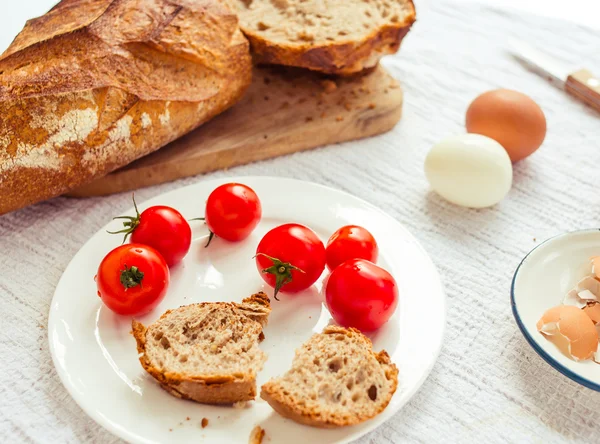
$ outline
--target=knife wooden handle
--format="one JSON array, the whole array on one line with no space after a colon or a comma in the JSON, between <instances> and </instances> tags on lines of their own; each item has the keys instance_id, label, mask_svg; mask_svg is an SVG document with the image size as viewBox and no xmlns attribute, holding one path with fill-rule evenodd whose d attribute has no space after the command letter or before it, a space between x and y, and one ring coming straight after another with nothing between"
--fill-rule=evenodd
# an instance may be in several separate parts
<instances>
[{"instance_id":1,"label":"knife wooden handle","mask_svg":"<svg viewBox=\"0 0 600 444\"><path fill-rule=\"evenodd\" d=\"M568 75L565 86L566 91L581 101L589 105L600 112L600 78L595 77L590 71L583 69Z\"/></svg>"}]
</instances>

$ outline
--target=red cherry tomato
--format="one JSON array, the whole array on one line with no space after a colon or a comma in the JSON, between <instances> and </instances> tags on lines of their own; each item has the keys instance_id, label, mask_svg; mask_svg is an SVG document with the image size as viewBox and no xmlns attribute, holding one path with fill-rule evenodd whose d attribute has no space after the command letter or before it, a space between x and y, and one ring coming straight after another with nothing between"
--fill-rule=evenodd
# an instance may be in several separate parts
<instances>
[{"instance_id":1,"label":"red cherry tomato","mask_svg":"<svg viewBox=\"0 0 600 444\"><path fill-rule=\"evenodd\" d=\"M377 329L387 322L396 309L398 301L398 288L396 282L389 272L367 260L361 259L351 259L338 266L328 278L326 286L326 301L332 316L337 323L345 327L354 327L364 332L368 332Z\"/></svg>"},{"instance_id":2,"label":"red cherry tomato","mask_svg":"<svg viewBox=\"0 0 600 444\"><path fill-rule=\"evenodd\" d=\"M365 259L371 262L376 263L378 256L378 247L374 238L370 232L362 227L354 225L348 225L337 230L330 238L327 243L326 252L327 265L330 270L334 270L338 266L347 260L356 258Z\"/></svg>"},{"instance_id":3,"label":"red cherry tomato","mask_svg":"<svg viewBox=\"0 0 600 444\"><path fill-rule=\"evenodd\" d=\"M166 294L170 278L169 269L163 257L154 248L140 244L125 244L114 249L106 255L100 264L96 278L98 294L106 306L114 312L123 315L131 315L135 316L144 314L155 308L162 300Z\"/></svg>"},{"instance_id":4,"label":"red cherry tomato","mask_svg":"<svg viewBox=\"0 0 600 444\"><path fill-rule=\"evenodd\" d=\"M125 233L125 241L130 234L131 241L153 247L163 256L169 267L174 266L182 260L190 249L191 241L191 229L189 224L183 216L176 209L166 206L151 206L140 214L134 199L134 205L136 213L136 217L122 216L114 219L126 219L123 230L114 233Z\"/></svg>"},{"instance_id":5,"label":"red cherry tomato","mask_svg":"<svg viewBox=\"0 0 600 444\"><path fill-rule=\"evenodd\" d=\"M260 242L257 248L256 265L261 276L266 283L275 289L275 299L279 291L292 293L304 290L314 284L321 275L325 267L325 247L314 231L305 226L298 224L286 224L277 227L268 232Z\"/></svg>"},{"instance_id":6,"label":"red cherry tomato","mask_svg":"<svg viewBox=\"0 0 600 444\"><path fill-rule=\"evenodd\" d=\"M249 187L245 185L237 183L228 183L218 187L210 194L206 203L205 218L206 223L211 232L215 235L229 241L239 241L248 237L261 220L262 212L261 204L259 199L255 192Z\"/></svg>"}]
</instances>

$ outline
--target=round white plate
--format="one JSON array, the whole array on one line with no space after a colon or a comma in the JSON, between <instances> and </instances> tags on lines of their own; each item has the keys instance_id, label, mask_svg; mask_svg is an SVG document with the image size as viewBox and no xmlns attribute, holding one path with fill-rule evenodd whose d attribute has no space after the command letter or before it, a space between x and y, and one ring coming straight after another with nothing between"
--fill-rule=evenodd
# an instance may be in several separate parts
<instances>
[{"instance_id":1,"label":"round white plate","mask_svg":"<svg viewBox=\"0 0 600 444\"><path fill-rule=\"evenodd\" d=\"M600 365L591 361L577 362L564 355L554 344L537 331L536 324L546 310L562 303L563 298L577 283L590 272L590 258L600 255L600 229L590 229L567 233L551 238L534 248L523 260L516 270L513 280L511 292L511 300L513 313L518 325L528 342L541 357L554 368L569 378L589 388L600 391Z\"/></svg>"},{"instance_id":2,"label":"round white plate","mask_svg":"<svg viewBox=\"0 0 600 444\"><path fill-rule=\"evenodd\" d=\"M243 408L207 406L174 398L166 392L141 368L133 338L130 334L131 318L115 315L103 305L97 296L93 277L102 258L121 242L121 237L105 232L119 228L118 221L111 222L91 238L72 259L58 285L52 302L48 328L51 354L62 382L82 409L96 421L115 434L131 442L170 442L247 443L251 431L257 424L264 428L272 443L300 444L313 443L345 443L364 435L394 415L414 394L428 375L440 350L445 324L445 296L436 268L416 239L399 223L370 204L348 194L315 184L282 178L260 177L239 177L202 182L164 194L139 205L140 210L159 203L175 207L187 218L203 216L204 202L212 190L222 183L235 181L247 184L257 192L263 205L263 219L251 236L240 243L229 243L218 238L205 250L208 230L202 222L193 222L193 245L183 262L171 270L171 285L163 302L151 313L138 319L145 324L150 324L169 308L204 301L239 301L260 289L272 296L272 290L264 285L256 270L253 257L258 242L269 229L286 222L296 222L312 227L324 242L337 228L350 223L365 226L378 240L380 251L379 264L390 271L398 281L400 297L397 311L387 324L371 336L375 350L386 349L399 369L399 387L385 411L374 419L357 426L331 430L323 430L297 424L278 415L260 398ZM273 308L261 347L270 356L258 378L258 387L270 378L283 373L290 367L295 350L315 332L320 332L330 319L320 294L322 278L313 288L293 296L282 294L280 302L272 300ZM200 425L203 417L210 421L204 430Z\"/></svg>"}]
</instances>

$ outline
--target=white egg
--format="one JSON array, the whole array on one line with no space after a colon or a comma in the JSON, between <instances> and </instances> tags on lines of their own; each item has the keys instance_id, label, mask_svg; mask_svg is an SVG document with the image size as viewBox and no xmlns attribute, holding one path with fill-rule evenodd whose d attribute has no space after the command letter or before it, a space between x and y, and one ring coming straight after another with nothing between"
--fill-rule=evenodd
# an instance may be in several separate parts
<instances>
[{"instance_id":1,"label":"white egg","mask_svg":"<svg viewBox=\"0 0 600 444\"><path fill-rule=\"evenodd\" d=\"M432 147L425 161L425 174L433 190L452 203L470 208L482 208L494 205L503 199L511 187L513 174L511 161L505 149L496 141L486 136L475 134L465 134L447 138Z\"/></svg>"}]
</instances>

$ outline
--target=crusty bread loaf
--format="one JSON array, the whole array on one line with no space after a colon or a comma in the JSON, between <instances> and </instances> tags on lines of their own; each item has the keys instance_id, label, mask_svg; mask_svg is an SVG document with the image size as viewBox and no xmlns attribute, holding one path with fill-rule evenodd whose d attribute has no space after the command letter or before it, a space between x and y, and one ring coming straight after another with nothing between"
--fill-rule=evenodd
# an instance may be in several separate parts
<instances>
[{"instance_id":1,"label":"crusty bread loaf","mask_svg":"<svg viewBox=\"0 0 600 444\"><path fill-rule=\"evenodd\" d=\"M250 41L253 53L258 62L301 67L333 74L352 74L375 66L383 55L395 53L399 48L401 42L416 19L413 0L227 0L236 4L239 12L241 29Z\"/></svg>"},{"instance_id":2,"label":"crusty bread loaf","mask_svg":"<svg viewBox=\"0 0 600 444\"><path fill-rule=\"evenodd\" d=\"M167 144L234 104L241 96L251 80L251 60L247 41L239 30L237 17L222 0L64 0L43 16L29 21L0 59L0 214L59 194L107 173Z\"/></svg>"},{"instance_id":3,"label":"crusty bread loaf","mask_svg":"<svg viewBox=\"0 0 600 444\"><path fill-rule=\"evenodd\" d=\"M327 428L358 424L375 416L385 409L396 389L398 371L385 351L373 353L371 341L357 330L334 326L327 326L321 334L315 334L297 351L291 368L285 375L271 380L262 386L261 395L278 413L297 422L313 426Z\"/></svg>"},{"instance_id":4,"label":"crusty bread loaf","mask_svg":"<svg viewBox=\"0 0 600 444\"><path fill-rule=\"evenodd\" d=\"M269 298L262 292L243 300L242 304L230 303L202 303L189 305L165 312L161 318L147 328L137 321L132 320L132 328L143 368L158 381L163 388L174 396L210 404L229 404L252 400L256 395L256 376L266 359L266 354L258 348L258 343L271 310Z\"/></svg>"}]
</instances>

